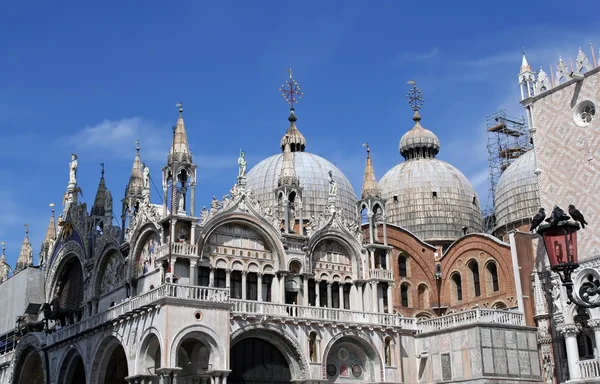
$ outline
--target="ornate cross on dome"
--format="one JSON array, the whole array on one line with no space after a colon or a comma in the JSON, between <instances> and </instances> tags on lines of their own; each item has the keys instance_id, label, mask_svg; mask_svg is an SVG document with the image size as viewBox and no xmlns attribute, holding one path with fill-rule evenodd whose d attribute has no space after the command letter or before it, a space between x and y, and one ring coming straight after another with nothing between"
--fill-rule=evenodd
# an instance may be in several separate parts
<instances>
[{"instance_id":1,"label":"ornate cross on dome","mask_svg":"<svg viewBox=\"0 0 600 384\"><path fill-rule=\"evenodd\" d=\"M292 70L291 68L287 70L289 74L289 80L286 81L284 85L281 86L280 90L287 103L291 106L291 109L294 109L294 105L303 97L303 91L302 93L299 84L292 78Z\"/></svg>"},{"instance_id":2,"label":"ornate cross on dome","mask_svg":"<svg viewBox=\"0 0 600 384\"><path fill-rule=\"evenodd\" d=\"M424 100L421 91L416 86L416 82L412 80L407 83L413 85L413 88L408 92L407 96L409 105L410 105L414 112L418 112L421 107L424 103Z\"/></svg>"}]
</instances>

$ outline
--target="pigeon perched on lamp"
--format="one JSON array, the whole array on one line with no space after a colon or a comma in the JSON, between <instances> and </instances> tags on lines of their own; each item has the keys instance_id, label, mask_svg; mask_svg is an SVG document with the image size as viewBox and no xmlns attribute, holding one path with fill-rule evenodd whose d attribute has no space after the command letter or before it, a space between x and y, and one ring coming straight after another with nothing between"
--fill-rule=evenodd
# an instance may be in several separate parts
<instances>
[{"instance_id":1,"label":"pigeon perched on lamp","mask_svg":"<svg viewBox=\"0 0 600 384\"><path fill-rule=\"evenodd\" d=\"M538 212L532 219L532 221L529 230L531 232L537 228L544 220L546 217L545 209L544 208L540 208Z\"/></svg>"},{"instance_id":2,"label":"pigeon perched on lamp","mask_svg":"<svg viewBox=\"0 0 600 384\"><path fill-rule=\"evenodd\" d=\"M569 215L576 221L580 223L582 227L583 230L587 224L588 224L585 219L581 212L573 205L571 203L568 208Z\"/></svg>"}]
</instances>

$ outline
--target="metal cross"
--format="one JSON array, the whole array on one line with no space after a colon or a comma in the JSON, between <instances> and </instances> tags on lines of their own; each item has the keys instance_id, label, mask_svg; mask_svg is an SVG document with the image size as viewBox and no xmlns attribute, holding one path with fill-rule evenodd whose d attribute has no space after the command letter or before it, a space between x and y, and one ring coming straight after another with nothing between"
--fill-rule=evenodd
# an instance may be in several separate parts
<instances>
[{"instance_id":1,"label":"metal cross","mask_svg":"<svg viewBox=\"0 0 600 384\"><path fill-rule=\"evenodd\" d=\"M293 79L292 74L292 70L291 68L287 70L289 74L289 79L281 86L280 90L282 93L282 95L286 101L291 107L291 109L294 109L294 104L298 103L298 101L302 98L304 94L301 90L297 82Z\"/></svg>"},{"instance_id":2,"label":"metal cross","mask_svg":"<svg viewBox=\"0 0 600 384\"><path fill-rule=\"evenodd\" d=\"M182 113L183 111L183 104L181 100L180 102L176 104L176 108L177 107L179 108L179 112Z\"/></svg>"},{"instance_id":3,"label":"metal cross","mask_svg":"<svg viewBox=\"0 0 600 384\"><path fill-rule=\"evenodd\" d=\"M27 234L28 232L28 224L24 224L26 231Z\"/></svg>"},{"instance_id":4,"label":"metal cross","mask_svg":"<svg viewBox=\"0 0 600 384\"><path fill-rule=\"evenodd\" d=\"M136 146L136 150L139 151L140 149L140 141L138 138L135 142Z\"/></svg>"},{"instance_id":5,"label":"metal cross","mask_svg":"<svg viewBox=\"0 0 600 384\"><path fill-rule=\"evenodd\" d=\"M104 167L104 163L100 163L102 169L101 172L101 173L103 177L105 172Z\"/></svg>"},{"instance_id":6,"label":"metal cross","mask_svg":"<svg viewBox=\"0 0 600 384\"><path fill-rule=\"evenodd\" d=\"M424 100L421 91L416 86L416 82L412 80L407 83L413 85L413 88L408 92L407 96L409 105L410 105L414 112L418 112L421 107L424 103Z\"/></svg>"}]
</instances>

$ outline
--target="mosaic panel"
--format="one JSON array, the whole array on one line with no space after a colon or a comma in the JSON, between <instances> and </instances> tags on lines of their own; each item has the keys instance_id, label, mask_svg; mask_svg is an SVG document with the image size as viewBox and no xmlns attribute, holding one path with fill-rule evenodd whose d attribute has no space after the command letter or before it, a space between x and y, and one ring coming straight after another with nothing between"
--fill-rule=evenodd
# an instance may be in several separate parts
<instances>
[{"instance_id":1,"label":"mosaic panel","mask_svg":"<svg viewBox=\"0 0 600 384\"><path fill-rule=\"evenodd\" d=\"M539 356L537 351L533 352L529 352L530 358L531 373L532 375L539 376L541 373L540 365Z\"/></svg>"},{"instance_id":2,"label":"mosaic panel","mask_svg":"<svg viewBox=\"0 0 600 384\"><path fill-rule=\"evenodd\" d=\"M517 332L517 345L518 349L527 350L528 348L526 334L523 332Z\"/></svg>"},{"instance_id":3,"label":"mosaic panel","mask_svg":"<svg viewBox=\"0 0 600 384\"><path fill-rule=\"evenodd\" d=\"M473 377L480 377L483 371L482 355L479 349L475 348L474 348L470 350L471 368Z\"/></svg>"},{"instance_id":4,"label":"mosaic panel","mask_svg":"<svg viewBox=\"0 0 600 384\"><path fill-rule=\"evenodd\" d=\"M533 333L528 333L527 336L529 348L531 350L537 350L537 344L536 335Z\"/></svg>"},{"instance_id":5,"label":"mosaic panel","mask_svg":"<svg viewBox=\"0 0 600 384\"><path fill-rule=\"evenodd\" d=\"M505 339L504 330L500 329L493 329L492 332L492 338L493 346L496 348L504 348L505 346Z\"/></svg>"}]
</instances>

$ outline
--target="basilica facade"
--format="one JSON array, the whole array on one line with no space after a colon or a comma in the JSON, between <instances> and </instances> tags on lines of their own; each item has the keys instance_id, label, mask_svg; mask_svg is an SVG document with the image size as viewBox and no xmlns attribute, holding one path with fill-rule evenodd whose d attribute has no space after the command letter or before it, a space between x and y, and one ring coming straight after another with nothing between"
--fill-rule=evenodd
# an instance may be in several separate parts
<instances>
[{"instance_id":1,"label":"basilica facade","mask_svg":"<svg viewBox=\"0 0 600 384\"><path fill-rule=\"evenodd\" d=\"M555 364L540 340L539 302L550 300L538 274L544 268L534 264L537 242L526 228L540 204L540 184L536 176L535 147L509 166L500 182L496 213L498 227L486 234L478 195L468 179L456 168L436 157L442 147L437 136L422 125L420 92L414 85L410 97L413 116L398 146L403 160L377 180L371 150L367 144L363 186L358 195L344 174L331 162L308 151L308 141L297 126L295 99L300 95L291 76L284 91L292 108L276 154L247 169L245 154L241 153L229 193L199 209L195 198L197 168L188 144L182 105L162 171L162 196L151 196L150 169L144 165L138 145L119 217L115 217L113 199L102 173L92 207L81 201L77 179L78 157L72 154L62 211L52 214L37 263L27 233L16 265L11 274L3 256L0 260L0 308L8 308L0 316L0 383L7 383L323 383L375 383L498 382L549 383L556 379Z\"/></svg>"}]
</instances>

